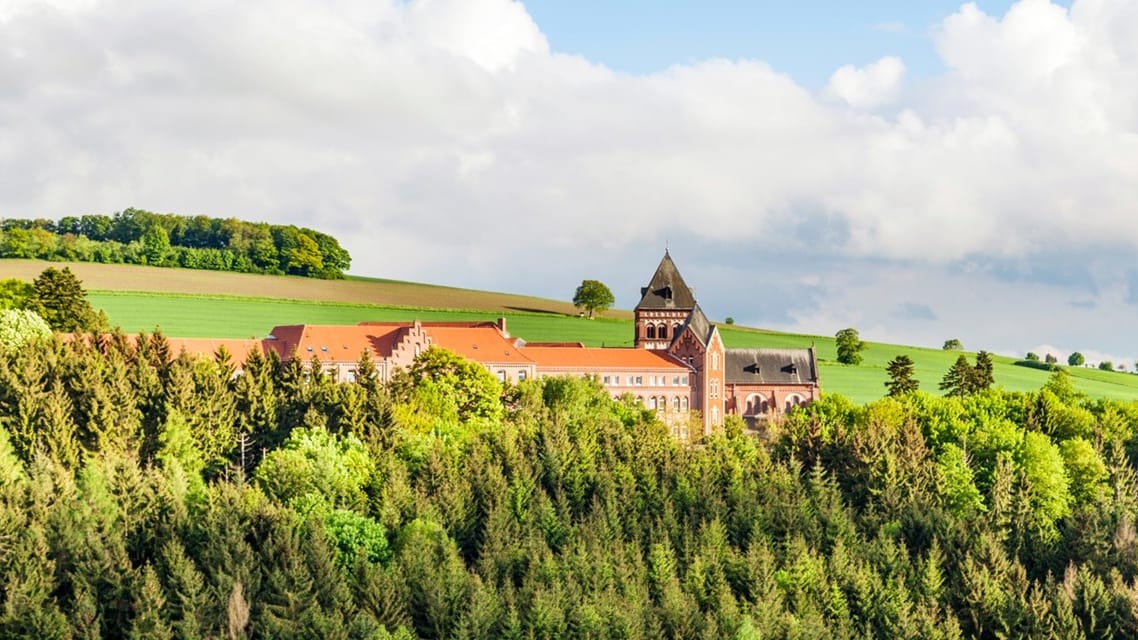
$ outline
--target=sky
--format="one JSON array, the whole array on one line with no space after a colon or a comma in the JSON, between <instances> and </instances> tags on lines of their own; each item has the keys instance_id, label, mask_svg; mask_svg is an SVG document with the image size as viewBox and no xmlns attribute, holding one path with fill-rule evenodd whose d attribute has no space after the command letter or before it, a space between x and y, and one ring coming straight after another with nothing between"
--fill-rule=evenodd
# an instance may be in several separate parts
<instances>
[{"instance_id":1,"label":"sky","mask_svg":"<svg viewBox=\"0 0 1138 640\"><path fill-rule=\"evenodd\" d=\"M702 2L567 0L286 0L264 1L0 0L0 217L49 217L139 209L306 225L336 235L353 256L352 273L568 299L582 279L600 279L630 308L667 247L709 316L772 329L827 335L855 326L865 339L938 347L947 339L1005 354L1079 352L1135 367L1138 294L1138 4L1131 0L944 2Z\"/></svg>"}]
</instances>

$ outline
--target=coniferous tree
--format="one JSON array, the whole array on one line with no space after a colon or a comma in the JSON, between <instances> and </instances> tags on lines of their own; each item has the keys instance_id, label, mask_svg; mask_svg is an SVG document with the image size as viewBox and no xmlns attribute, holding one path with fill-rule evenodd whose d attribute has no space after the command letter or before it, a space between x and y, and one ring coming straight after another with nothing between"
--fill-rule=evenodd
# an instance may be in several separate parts
<instances>
[{"instance_id":1,"label":"coniferous tree","mask_svg":"<svg viewBox=\"0 0 1138 640\"><path fill-rule=\"evenodd\" d=\"M957 359L940 382L939 389L946 392L947 396L964 396L971 395L975 389L975 370L962 353Z\"/></svg>"},{"instance_id":2,"label":"coniferous tree","mask_svg":"<svg viewBox=\"0 0 1138 640\"><path fill-rule=\"evenodd\" d=\"M54 330L64 332L98 332L106 326L106 319L92 309L80 280L65 266L61 271L52 267L45 270L34 280L36 310Z\"/></svg>"},{"instance_id":3,"label":"coniferous tree","mask_svg":"<svg viewBox=\"0 0 1138 640\"><path fill-rule=\"evenodd\" d=\"M919 387L919 381L913 377L914 362L906 355L899 355L888 363L887 370L890 379L884 383L888 390L888 396L899 396L917 391Z\"/></svg>"},{"instance_id":4,"label":"coniferous tree","mask_svg":"<svg viewBox=\"0 0 1138 640\"><path fill-rule=\"evenodd\" d=\"M993 362L989 353L982 350L977 353L973 379L972 392L977 392L989 389L994 383L994 367Z\"/></svg>"}]
</instances>

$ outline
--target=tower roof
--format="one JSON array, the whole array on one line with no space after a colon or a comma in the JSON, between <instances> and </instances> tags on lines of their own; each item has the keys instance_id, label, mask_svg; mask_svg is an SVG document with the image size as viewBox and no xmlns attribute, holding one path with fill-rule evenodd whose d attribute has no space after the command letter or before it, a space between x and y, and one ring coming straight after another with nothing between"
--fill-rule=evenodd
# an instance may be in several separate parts
<instances>
[{"instance_id":1,"label":"tower roof","mask_svg":"<svg viewBox=\"0 0 1138 640\"><path fill-rule=\"evenodd\" d=\"M636 308L641 309L691 309L695 307L696 303L693 291L687 285L677 269L668 252L666 251L648 286L641 289L642 297Z\"/></svg>"}]
</instances>

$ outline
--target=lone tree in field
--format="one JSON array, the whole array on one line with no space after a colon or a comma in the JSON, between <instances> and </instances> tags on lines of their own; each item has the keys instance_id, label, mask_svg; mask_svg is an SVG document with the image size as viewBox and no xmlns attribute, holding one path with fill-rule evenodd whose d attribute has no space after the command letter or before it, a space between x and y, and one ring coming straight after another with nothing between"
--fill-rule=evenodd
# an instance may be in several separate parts
<instances>
[{"instance_id":1,"label":"lone tree in field","mask_svg":"<svg viewBox=\"0 0 1138 640\"><path fill-rule=\"evenodd\" d=\"M1068 364L1071 366L1081 366L1086 362L1084 355L1079 352L1073 352L1068 358Z\"/></svg>"},{"instance_id":2,"label":"lone tree in field","mask_svg":"<svg viewBox=\"0 0 1138 640\"><path fill-rule=\"evenodd\" d=\"M106 325L105 319L96 313L88 301L80 280L65 266L62 270L51 268L46 269L34 280L35 302L35 311L56 331L66 332L99 331Z\"/></svg>"},{"instance_id":3,"label":"lone tree in field","mask_svg":"<svg viewBox=\"0 0 1138 640\"><path fill-rule=\"evenodd\" d=\"M906 355L899 355L888 363L887 370L890 379L884 383L888 390L888 396L900 396L917 391L919 387L919 381L913 377L914 364L911 358Z\"/></svg>"},{"instance_id":4,"label":"lone tree in field","mask_svg":"<svg viewBox=\"0 0 1138 640\"><path fill-rule=\"evenodd\" d=\"M860 353L866 347L865 343L861 341L858 331L853 328L847 328L839 331L835 334L835 338L837 350L837 361L844 364L856 365L862 363L862 357Z\"/></svg>"},{"instance_id":5,"label":"lone tree in field","mask_svg":"<svg viewBox=\"0 0 1138 640\"><path fill-rule=\"evenodd\" d=\"M613 305L616 299L610 289L604 284L597 280L584 280L577 289L572 301L575 307L586 310L590 319L594 318L594 313L598 311L605 311Z\"/></svg>"},{"instance_id":6,"label":"lone tree in field","mask_svg":"<svg viewBox=\"0 0 1138 640\"><path fill-rule=\"evenodd\" d=\"M942 350L952 350L959 351L964 349L962 343L959 339L953 338L945 341L942 347Z\"/></svg>"}]
</instances>

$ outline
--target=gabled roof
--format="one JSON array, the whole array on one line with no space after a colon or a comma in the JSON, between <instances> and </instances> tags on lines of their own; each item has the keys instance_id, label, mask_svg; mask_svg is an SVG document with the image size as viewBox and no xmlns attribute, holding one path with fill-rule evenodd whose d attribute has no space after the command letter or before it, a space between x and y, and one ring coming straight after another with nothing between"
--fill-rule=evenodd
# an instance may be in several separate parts
<instances>
[{"instance_id":1,"label":"gabled roof","mask_svg":"<svg viewBox=\"0 0 1138 640\"><path fill-rule=\"evenodd\" d=\"M704 347L709 345L716 330L715 326L710 321L699 306L695 304L694 308L679 330L675 334L673 342L681 336L684 330L689 328Z\"/></svg>"},{"instance_id":2,"label":"gabled roof","mask_svg":"<svg viewBox=\"0 0 1138 640\"><path fill-rule=\"evenodd\" d=\"M259 339L222 339L200 338L166 338L170 353L175 356L183 352L191 356L213 359L217 351L224 346L230 357L230 362L239 367L244 365L250 353L263 350L263 341Z\"/></svg>"},{"instance_id":3,"label":"gabled roof","mask_svg":"<svg viewBox=\"0 0 1138 640\"><path fill-rule=\"evenodd\" d=\"M377 358L389 357L398 341L409 328L408 324L379 326L341 325L287 325L274 327L270 335L265 341L266 349L273 349L283 359L288 359L294 351L304 361L316 357L323 361L357 361L366 349Z\"/></svg>"},{"instance_id":4,"label":"gabled roof","mask_svg":"<svg viewBox=\"0 0 1138 640\"><path fill-rule=\"evenodd\" d=\"M423 327L433 344L449 350L468 359L485 364L493 363L500 364L528 364L532 362L518 347L516 340L503 336L498 326L489 322L475 324L423 323Z\"/></svg>"},{"instance_id":5,"label":"gabled roof","mask_svg":"<svg viewBox=\"0 0 1138 640\"><path fill-rule=\"evenodd\" d=\"M640 309L689 309L694 307L696 303L693 291L688 286L683 279L667 251L650 281L647 287L642 288L642 298L635 308Z\"/></svg>"},{"instance_id":6,"label":"gabled roof","mask_svg":"<svg viewBox=\"0 0 1138 640\"><path fill-rule=\"evenodd\" d=\"M538 369L555 369L581 371L660 369L674 370L677 374L690 371L688 367L667 353L637 348L595 347L536 347L527 345L523 351L537 364Z\"/></svg>"},{"instance_id":7,"label":"gabled roof","mask_svg":"<svg viewBox=\"0 0 1138 640\"><path fill-rule=\"evenodd\" d=\"M813 347L806 349L726 349L725 354L725 381L729 384L814 384L818 381L817 363Z\"/></svg>"}]
</instances>

